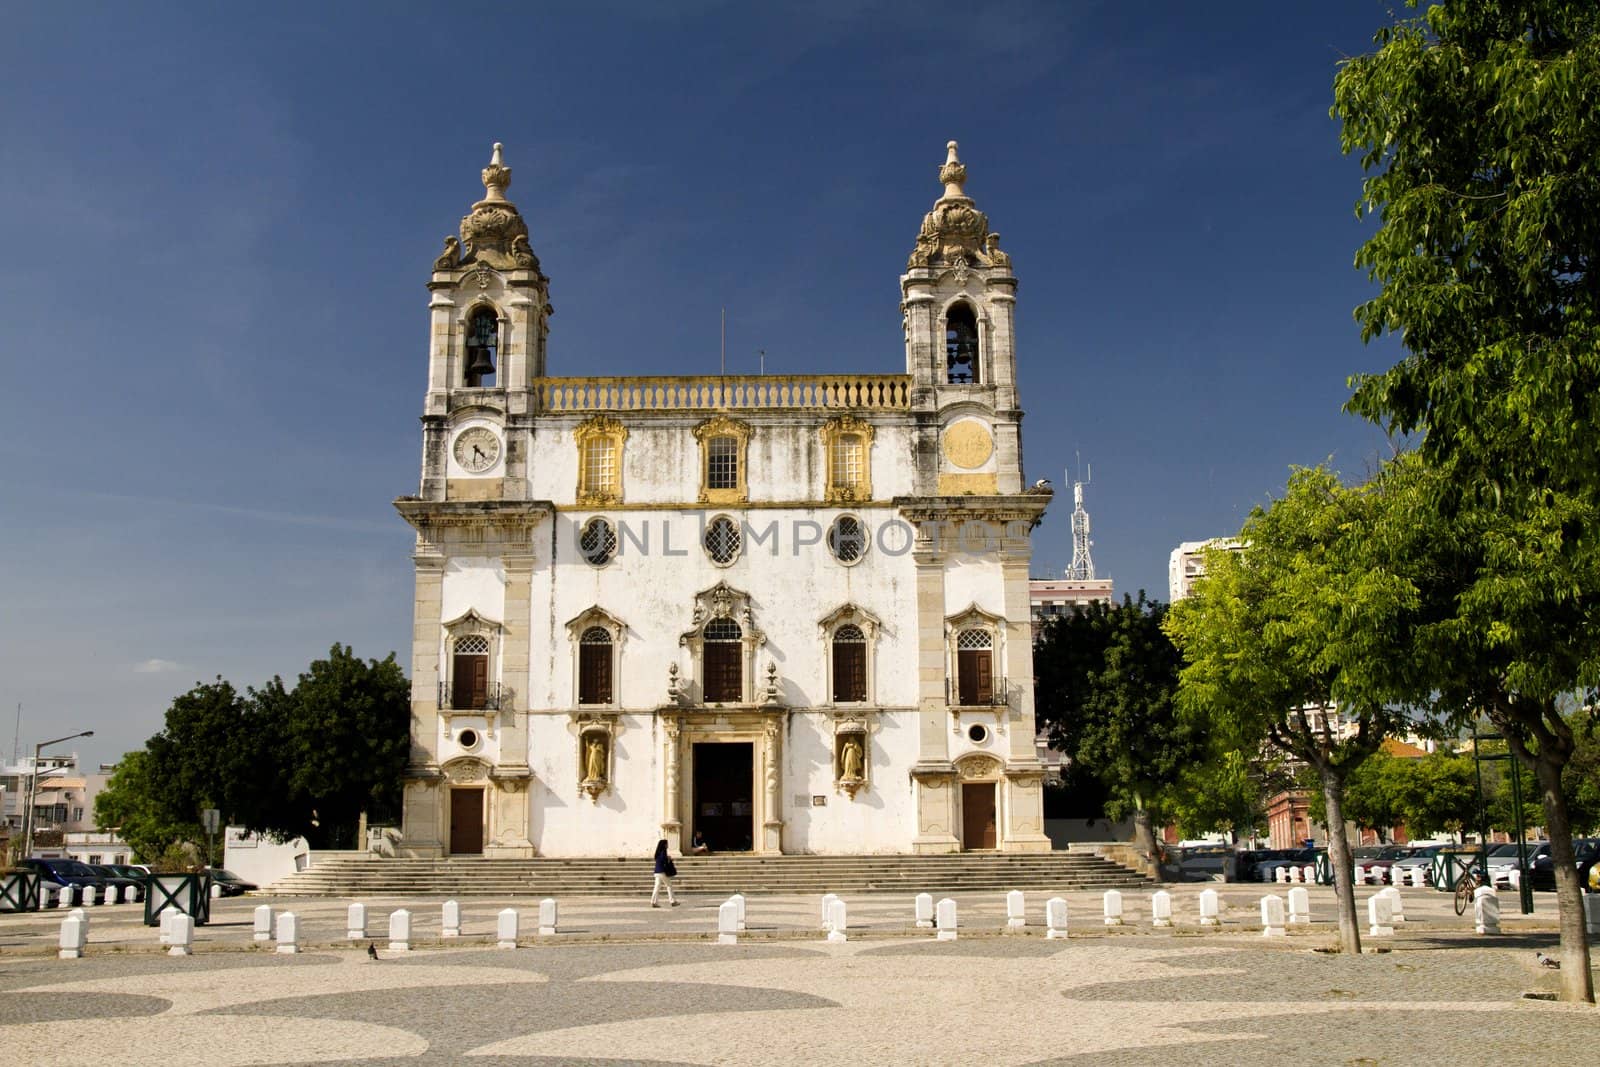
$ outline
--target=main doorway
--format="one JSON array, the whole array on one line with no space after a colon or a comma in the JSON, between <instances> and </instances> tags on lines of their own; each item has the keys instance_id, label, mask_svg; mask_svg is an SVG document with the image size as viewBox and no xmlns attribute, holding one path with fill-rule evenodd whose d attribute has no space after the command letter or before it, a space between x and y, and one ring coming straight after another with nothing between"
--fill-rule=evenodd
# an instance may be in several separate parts
<instances>
[{"instance_id":1,"label":"main doorway","mask_svg":"<svg viewBox=\"0 0 1600 1067\"><path fill-rule=\"evenodd\" d=\"M449 850L452 855L481 855L483 850L483 788L455 788L450 791L450 827Z\"/></svg>"},{"instance_id":2,"label":"main doorway","mask_svg":"<svg viewBox=\"0 0 1600 1067\"><path fill-rule=\"evenodd\" d=\"M753 743L697 743L693 745L693 807L692 830L701 833L712 851L752 851L754 840L753 769Z\"/></svg>"},{"instance_id":3,"label":"main doorway","mask_svg":"<svg viewBox=\"0 0 1600 1067\"><path fill-rule=\"evenodd\" d=\"M994 850L997 846L996 823L996 783L963 783L961 796L963 817L962 850Z\"/></svg>"}]
</instances>

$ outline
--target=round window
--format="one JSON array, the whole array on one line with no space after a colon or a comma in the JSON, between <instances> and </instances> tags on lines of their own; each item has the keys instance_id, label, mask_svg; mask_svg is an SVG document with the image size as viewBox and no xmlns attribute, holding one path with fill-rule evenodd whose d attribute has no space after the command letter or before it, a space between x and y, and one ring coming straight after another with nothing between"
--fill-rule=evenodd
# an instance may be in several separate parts
<instances>
[{"instance_id":1,"label":"round window","mask_svg":"<svg viewBox=\"0 0 1600 1067\"><path fill-rule=\"evenodd\" d=\"M981 724L972 724L967 731L967 735L972 742L976 744L981 744L988 740L989 734L988 728Z\"/></svg>"},{"instance_id":2,"label":"round window","mask_svg":"<svg viewBox=\"0 0 1600 1067\"><path fill-rule=\"evenodd\" d=\"M603 518L593 518L582 529L579 540L579 552L587 562L597 567L606 565L614 557L617 547L617 539L615 531L611 524Z\"/></svg>"},{"instance_id":3,"label":"round window","mask_svg":"<svg viewBox=\"0 0 1600 1067\"><path fill-rule=\"evenodd\" d=\"M472 749L478 744L479 738L477 731L470 728L466 728L459 731L457 735L457 742L460 747L464 749Z\"/></svg>"},{"instance_id":4,"label":"round window","mask_svg":"<svg viewBox=\"0 0 1600 1067\"><path fill-rule=\"evenodd\" d=\"M835 520L828 533L828 546L830 551L839 562L847 565L858 561L866 550L867 542L867 535L861 521L853 516L845 515Z\"/></svg>"},{"instance_id":5,"label":"round window","mask_svg":"<svg viewBox=\"0 0 1600 1067\"><path fill-rule=\"evenodd\" d=\"M740 530L732 519L726 516L718 516L706 526L703 543L706 553L719 565L729 564L738 556L740 549Z\"/></svg>"}]
</instances>

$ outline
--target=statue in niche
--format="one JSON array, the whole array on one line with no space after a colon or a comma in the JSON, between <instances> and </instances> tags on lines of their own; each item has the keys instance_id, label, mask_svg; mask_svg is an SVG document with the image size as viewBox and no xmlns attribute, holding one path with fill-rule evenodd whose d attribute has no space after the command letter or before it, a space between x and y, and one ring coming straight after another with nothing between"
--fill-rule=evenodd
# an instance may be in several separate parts
<instances>
[{"instance_id":1,"label":"statue in niche","mask_svg":"<svg viewBox=\"0 0 1600 1067\"><path fill-rule=\"evenodd\" d=\"M605 744L599 737L592 737L586 742L585 761L585 781L602 782L605 778Z\"/></svg>"},{"instance_id":2,"label":"statue in niche","mask_svg":"<svg viewBox=\"0 0 1600 1067\"><path fill-rule=\"evenodd\" d=\"M852 737L844 743L841 757L842 779L849 780L858 780L862 778L863 764L863 751L860 742Z\"/></svg>"}]
</instances>

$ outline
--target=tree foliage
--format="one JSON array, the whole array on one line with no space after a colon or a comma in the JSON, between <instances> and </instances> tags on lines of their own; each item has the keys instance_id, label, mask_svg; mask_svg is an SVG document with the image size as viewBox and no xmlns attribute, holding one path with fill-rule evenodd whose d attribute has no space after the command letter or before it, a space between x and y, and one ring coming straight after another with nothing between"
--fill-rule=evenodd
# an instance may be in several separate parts
<instances>
[{"instance_id":1,"label":"tree foliage","mask_svg":"<svg viewBox=\"0 0 1600 1067\"><path fill-rule=\"evenodd\" d=\"M1367 173L1358 212L1380 221L1355 261L1380 288L1356 313L1364 338L1398 333L1407 355L1387 372L1355 378L1351 409L1394 430L1421 435L1420 452L1438 476L1425 525L1444 539L1428 578L1438 586L1436 620L1418 647L1418 660L1436 676L1420 682L1460 717L1483 711L1537 778L1555 866L1561 928L1563 996L1594 999L1562 776L1576 743L1558 696L1600 678L1600 469L1592 462L1600 442L1600 280L1594 272L1600 239L1600 8L1587 0L1449 0L1379 32L1376 52L1347 61L1336 76L1333 115L1341 121L1343 149L1359 156Z\"/></svg>"},{"instance_id":2,"label":"tree foliage","mask_svg":"<svg viewBox=\"0 0 1600 1067\"><path fill-rule=\"evenodd\" d=\"M356 847L355 832L363 812L378 821L399 816L401 778L409 747L409 686L394 658L362 661L347 647L335 644L326 658L313 662L291 691L278 678L242 696L224 680L201 684L175 698L166 715L164 729L149 740L143 750L126 754L96 804L96 824L104 829L117 828L139 856L148 860L182 841L205 847L199 812L215 806L226 822L282 839L303 835L315 847Z\"/></svg>"},{"instance_id":3,"label":"tree foliage","mask_svg":"<svg viewBox=\"0 0 1600 1067\"><path fill-rule=\"evenodd\" d=\"M1153 820L1163 818L1180 773L1199 753L1200 739L1192 725L1181 721L1174 701L1180 658L1162 627L1166 606L1146 599L1142 590L1136 600L1125 595L1121 604L1093 603L1049 622L1035 649L1037 722L1049 731L1052 746L1065 753L1075 768L1088 768L1107 790L1107 814L1113 818L1134 817L1139 847L1154 856Z\"/></svg>"}]
</instances>

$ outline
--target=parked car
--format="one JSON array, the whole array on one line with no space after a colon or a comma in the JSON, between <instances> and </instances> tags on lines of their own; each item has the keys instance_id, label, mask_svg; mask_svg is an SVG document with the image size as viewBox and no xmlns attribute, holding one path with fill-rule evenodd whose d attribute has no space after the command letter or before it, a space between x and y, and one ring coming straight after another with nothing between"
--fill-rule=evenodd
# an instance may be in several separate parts
<instances>
[{"instance_id":1,"label":"parked car","mask_svg":"<svg viewBox=\"0 0 1600 1067\"><path fill-rule=\"evenodd\" d=\"M1432 867L1434 859L1439 853L1449 847L1443 843L1414 847L1402 858L1394 860L1390 869L1391 877L1395 885L1412 885L1411 871L1421 868L1423 885L1432 885Z\"/></svg>"},{"instance_id":2,"label":"parked car","mask_svg":"<svg viewBox=\"0 0 1600 1067\"><path fill-rule=\"evenodd\" d=\"M106 886L105 879L87 865L71 859L44 859L28 858L17 861L18 869L35 870L40 874L41 885L52 884L65 888L77 886L83 887L85 900L104 898Z\"/></svg>"},{"instance_id":3,"label":"parked car","mask_svg":"<svg viewBox=\"0 0 1600 1067\"><path fill-rule=\"evenodd\" d=\"M1313 848L1270 850L1263 859L1256 863L1253 868L1252 880L1262 882L1271 882L1275 880L1277 869L1288 867L1303 867L1315 864L1318 849Z\"/></svg>"},{"instance_id":4,"label":"parked car","mask_svg":"<svg viewBox=\"0 0 1600 1067\"><path fill-rule=\"evenodd\" d=\"M116 865L102 864L87 865L103 878L108 890L108 899L122 900L124 887L133 887L134 893L131 899L135 901L142 901L144 894L144 882L142 877L131 877L123 873Z\"/></svg>"},{"instance_id":5,"label":"parked car","mask_svg":"<svg viewBox=\"0 0 1600 1067\"><path fill-rule=\"evenodd\" d=\"M235 896L257 890L258 886L244 880L234 873L223 868L212 867L207 870L212 880L213 884L219 887L223 896Z\"/></svg>"},{"instance_id":6,"label":"parked car","mask_svg":"<svg viewBox=\"0 0 1600 1067\"><path fill-rule=\"evenodd\" d=\"M1373 879L1374 884L1383 884L1391 881L1391 869L1394 862L1408 855L1409 850L1406 846L1391 845L1365 846L1353 850L1354 866L1367 868L1375 872Z\"/></svg>"},{"instance_id":7,"label":"parked car","mask_svg":"<svg viewBox=\"0 0 1600 1067\"><path fill-rule=\"evenodd\" d=\"M1509 886L1512 871L1517 870L1519 865L1519 846L1514 842L1494 846L1489 852L1487 862L1490 876L1494 885L1501 887ZM1547 842L1527 841L1525 844L1527 859L1530 866L1539 855L1548 854L1549 846Z\"/></svg>"},{"instance_id":8,"label":"parked car","mask_svg":"<svg viewBox=\"0 0 1600 1067\"><path fill-rule=\"evenodd\" d=\"M1233 856L1233 850L1228 845L1202 845L1169 850L1169 854L1174 854L1177 878L1181 881L1210 881L1222 878Z\"/></svg>"},{"instance_id":9,"label":"parked car","mask_svg":"<svg viewBox=\"0 0 1600 1067\"><path fill-rule=\"evenodd\" d=\"M1597 860L1600 860L1600 838L1582 838L1573 840L1573 847L1581 885L1588 886ZM1535 890L1554 891L1555 883L1552 854L1547 851L1530 865L1529 880Z\"/></svg>"}]
</instances>

